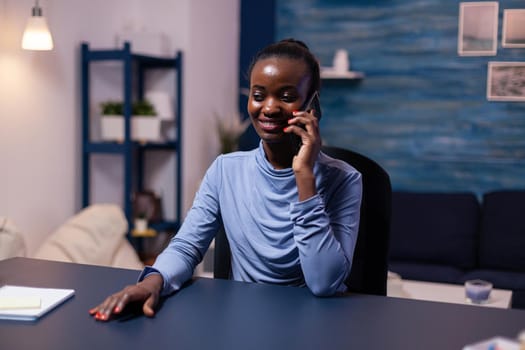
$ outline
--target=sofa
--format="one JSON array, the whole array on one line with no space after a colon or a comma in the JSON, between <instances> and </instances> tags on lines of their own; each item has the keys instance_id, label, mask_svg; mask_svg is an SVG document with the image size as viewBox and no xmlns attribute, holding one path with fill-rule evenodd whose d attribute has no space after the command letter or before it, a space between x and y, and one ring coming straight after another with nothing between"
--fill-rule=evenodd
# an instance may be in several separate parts
<instances>
[{"instance_id":1,"label":"sofa","mask_svg":"<svg viewBox=\"0 0 525 350\"><path fill-rule=\"evenodd\" d=\"M525 191L517 190L487 192L479 198L473 193L430 193L394 191L392 197L392 211L389 256L389 270L398 274L404 279L457 284L463 284L466 280L481 279L491 281L495 288L512 290L513 294L511 307L516 308L525 308Z\"/></svg>"},{"instance_id":2,"label":"sofa","mask_svg":"<svg viewBox=\"0 0 525 350\"><path fill-rule=\"evenodd\" d=\"M125 237L128 230L128 225L122 209L118 206L113 204L95 204L85 208L64 223L47 237L34 254L28 257L24 236L13 221L5 217L0 217L0 260L18 256L49 260L132 269L140 270L144 267L133 247Z\"/></svg>"}]
</instances>

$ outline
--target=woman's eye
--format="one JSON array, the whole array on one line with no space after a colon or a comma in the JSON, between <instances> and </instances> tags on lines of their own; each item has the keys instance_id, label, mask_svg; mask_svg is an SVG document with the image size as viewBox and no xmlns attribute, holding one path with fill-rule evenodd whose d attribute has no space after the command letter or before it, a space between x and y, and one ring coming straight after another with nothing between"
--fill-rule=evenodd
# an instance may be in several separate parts
<instances>
[{"instance_id":1,"label":"woman's eye","mask_svg":"<svg viewBox=\"0 0 525 350\"><path fill-rule=\"evenodd\" d=\"M288 103L292 103L296 101L297 100L297 96L295 95L283 95L281 99L284 102Z\"/></svg>"},{"instance_id":2,"label":"woman's eye","mask_svg":"<svg viewBox=\"0 0 525 350\"><path fill-rule=\"evenodd\" d=\"M260 93L253 93L252 96L253 100L258 101L256 102L260 102L264 100L264 95Z\"/></svg>"}]
</instances>

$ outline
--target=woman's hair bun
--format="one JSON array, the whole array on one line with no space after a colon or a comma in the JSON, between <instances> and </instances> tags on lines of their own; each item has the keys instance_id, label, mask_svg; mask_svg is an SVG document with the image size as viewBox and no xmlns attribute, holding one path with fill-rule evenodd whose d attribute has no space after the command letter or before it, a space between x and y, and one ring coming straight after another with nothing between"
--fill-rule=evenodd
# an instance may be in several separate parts
<instances>
[{"instance_id":1,"label":"woman's hair bun","mask_svg":"<svg viewBox=\"0 0 525 350\"><path fill-rule=\"evenodd\" d=\"M280 43L284 43L295 44L300 46L308 50L309 50L308 46L302 41L291 38L288 38L280 40Z\"/></svg>"}]
</instances>

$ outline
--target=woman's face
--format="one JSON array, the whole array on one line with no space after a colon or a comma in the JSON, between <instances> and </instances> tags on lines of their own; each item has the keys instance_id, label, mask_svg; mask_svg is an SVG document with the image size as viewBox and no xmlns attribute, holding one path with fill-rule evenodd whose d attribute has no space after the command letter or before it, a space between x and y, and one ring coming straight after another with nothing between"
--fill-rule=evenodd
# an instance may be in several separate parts
<instances>
[{"instance_id":1,"label":"woman's face","mask_svg":"<svg viewBox=\"0 0 525 350\"><path fill-rule=\"evenodd\" d=\"M253 66L250 79L250 92L247 109L256 132L264 142L271 143L283 142L283 140L289 141L290 135L282 131L288 125L287 121L292 117L292 112L299 110L306 101L311 79L306 64L301 60L285 58L272 57L260 60Z\"/></svg>"}]
</instances>

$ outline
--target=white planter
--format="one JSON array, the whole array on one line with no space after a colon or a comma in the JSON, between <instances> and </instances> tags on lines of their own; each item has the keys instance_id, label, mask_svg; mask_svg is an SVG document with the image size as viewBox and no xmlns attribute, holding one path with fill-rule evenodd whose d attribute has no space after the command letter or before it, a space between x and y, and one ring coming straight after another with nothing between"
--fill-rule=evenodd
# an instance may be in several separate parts
<instances>
[{"instance_id":1,"label":"white planter","mask_svg":"<svg viewBox=\"0 0 525 350\"><path fill-rule=\"evenodd\" d=\"M146 116L133 116L131 122L131 128L132 140L141 141L161 141L161 136L160 119L156 117Z\"/></svg>"},{"instance_id":2,"label":"white planter","mask_svg":"<svg viewBox=\"0 0 525 350\"><path fill-rule=\"evenodd\" d=\"M155 142L162 140L161 136L160 119L156 117L148 116L132 116L131 121L131 140L143 142L151 141ZM119 115L112 115L110 116L106 115L101 117L101 137L103 141L111 141L124 142L124 117Z\"/></svg>"},{"instance_id":3,"label":"white planter","mask_svg":"<svg viewBox=\"0 0 525 350\"><path fill-rule=\"evenodd\" d=\"M101 139L105 141L115 141L122 142L124 138L123 135L124 133L123 116L119 115L105 115L101 117L101 122L100 120L101 130Z\"/></svg>"}]
</instances>

